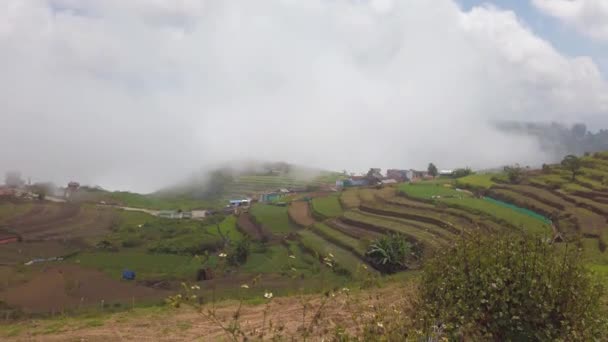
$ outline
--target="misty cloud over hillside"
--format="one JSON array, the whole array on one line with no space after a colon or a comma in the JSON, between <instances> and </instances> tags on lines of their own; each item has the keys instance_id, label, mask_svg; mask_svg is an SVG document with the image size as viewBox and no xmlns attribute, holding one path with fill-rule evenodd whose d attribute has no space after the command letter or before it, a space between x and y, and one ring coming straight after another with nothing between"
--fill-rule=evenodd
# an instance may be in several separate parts
<instances>
[{"instance_id":1,"label":"misty cloud over hillside","mask_svg":"<svg viewBox=\"0 0 608 342\"><path fill-rule=\"evenodd\" d=\"M546 159L537 139L495 129L494 121L543 121L578 122L582 114L592 123L608 115L608 83L591 58L565 56L529 30L514 13L489 6L464 11L452 0L373 1L321 0L275 0L263 1L209 0L131 0L5 0L0 3L0 120L0 172L16 168L36 179L64 182L72 179L91 184L147 192L175 182L197 170L227 161L245 159L278 160L325 169L363 171L370 167L425 167L430 160L442 167L488 167L515 162L533 165Z\"/></svg>"}]
</instances>

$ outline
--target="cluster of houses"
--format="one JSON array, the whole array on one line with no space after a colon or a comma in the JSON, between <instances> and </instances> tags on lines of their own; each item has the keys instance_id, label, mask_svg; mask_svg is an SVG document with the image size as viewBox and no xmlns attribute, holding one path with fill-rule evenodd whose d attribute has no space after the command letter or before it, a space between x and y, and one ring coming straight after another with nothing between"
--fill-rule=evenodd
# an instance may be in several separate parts
<instances>
[{"instance_id":1,"label":"cluster of houses","mask_svg":"<svg viewBox=\"0 0 608 342\"><path fill-rule=\"evenodd\" d=\"M407 170L399 169L388 169L385 176L382 173L380 168L371 168L366 175L357 176L353 175L348 178L339 180L336 181L336 187L338 188L362 186L368 186L384 184L391 184L405 182L416 182L422 180L434 179L427 171L420 171L411 169ZM440 176L453 176L453 170L441 170L438 172Z\"/></svg>"}]
</instances>

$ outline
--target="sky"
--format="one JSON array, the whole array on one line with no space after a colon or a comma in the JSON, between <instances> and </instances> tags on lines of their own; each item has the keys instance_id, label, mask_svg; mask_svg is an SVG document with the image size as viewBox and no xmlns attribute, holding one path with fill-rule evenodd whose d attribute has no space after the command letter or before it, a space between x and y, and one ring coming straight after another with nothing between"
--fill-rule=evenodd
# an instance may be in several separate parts
<instances>
[{"instance_id":1,"label":"sky","mask_svg":"<svg viewBox=\"0 0 608 342\"><path fill-rule=\"evenodd\" d=\"M586 122L592 130L608 126L608 2L604 0L499 0L484 2L468 0L266 0L2 0L0 8L0 171L17 170L34 181L51 181L61 184L71 180L112 189L150 192L176 182L201 169L209 169L222 162L247 159L276 160L333 170L363 171L370 167L395 168L424 168L431 160L442 169L465 166L476 168L494 167L511 163L536 164L547 159L535 140L505 135L493 129L492 122L502 120Z\"/></svg>"}]
</instances>

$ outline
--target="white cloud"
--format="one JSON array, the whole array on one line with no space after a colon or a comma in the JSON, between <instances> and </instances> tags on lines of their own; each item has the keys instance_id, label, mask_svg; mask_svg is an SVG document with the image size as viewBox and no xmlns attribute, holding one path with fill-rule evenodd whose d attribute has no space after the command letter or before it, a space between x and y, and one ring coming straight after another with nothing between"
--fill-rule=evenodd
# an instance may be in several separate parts
<instances>
[{"instance_id":1,"label":"white cloud","mask_svg":"<svg viewBox=\"0 0 608 342\"><path fill-rule=\"evenodd\" d=\"M604 0L532 0L533 4L542 12L548 15L555 17L572 26L582 33L598 40L608 42L608 1Z\"/></svg>"},{"instance_id":2,"label":"white cloud","mask_svg":"<svg viewBox=\"0 0 608 342\"><path fill-rule=\"evenodd\" d=\"M154 1L84 0L6 0L0 3L0 120L6 129L0 137L0 159L3 168L18 168L36 178L71 179L139 190L151 190L176 180L192 170L223 160L242 158L278 159L333 169L362 170L375 164L381 167L424 167L430 160L447 167L462 166L482 167L517 161L528 163L544 157L534 142L502 135L491 128L490 121L503 119L576 121L580 114L608 114L608 85L589 57L567 58L526 28L512 12L482 6L465 13L450 0L426 1L271 0L262 2L227 0Z\"/></svg>"}]
</instances>

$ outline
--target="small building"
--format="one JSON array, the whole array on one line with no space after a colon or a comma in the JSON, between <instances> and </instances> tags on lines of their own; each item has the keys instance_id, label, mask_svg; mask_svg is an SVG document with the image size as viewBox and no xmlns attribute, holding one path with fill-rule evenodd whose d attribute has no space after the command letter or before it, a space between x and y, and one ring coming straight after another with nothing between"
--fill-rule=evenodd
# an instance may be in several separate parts
<instances>
[{"instance_id":1,"label":"small building","mask_svg":"<svg viewBox=\"0 0 608 342\"><path fill-rule=\"evenodd\" d=\"M181 218L181 213L171 210L162 210L158 212L158 217L164 218L173 219Z\"/></svg>"},{"instance_id":2,"label":"small building","mask_svg":"<svg viewBox=\"0 0 608 342\"><path fill-rule=\"evenodd\" d=\"M5 231L1 231L0 229L0 245L19 242L20 239L18 235Z\"/></svg>"},{"instance_id":3,"label":"small building","mask_svg":"<svg viewBox=\"0 0 608 342\"><path fill-rule=\"evenodd\" d=\"M343 186L346 187L366 186L369 185L369 180L364 176L353 176L348 179L343 181Z\"/></svg>"},{"instance_id":4,"label":"small building","mask_svg":"<svg viewBox=\"0 0 608 342\"><path fill-rule=\"evenodd\" d=\"M272 192L268 193L265 193L261 195L260 196L260 202L272 202L277 200L285 196L285 193L277 192Z\"/></svg>"},{"instance_id":5,"label":"small building","mask_svg":"<svg viewBox=\"0 0 608 342\"><path fill-rule=\"evenodd\" d=\"M7 186L0 186L0 198L5 197L12 197L16 196L16 190Z\"/></svg>"},{"instance_id":6,"label":"small building","mask_svg":"<svg viewBox=\"0 0 608 342\"><path fill-rule=\"evenodd\" d=\"M430 177L427 171L408 170L408 180L411 182L415 182L420 180L427 179Z\"/></svg>"},{"instance_id":7,"label":"small building","mask_svg":"<svg viewBox=\"0 0 608 342\"><path fill-rule=\"evenodd\" d=\"M229 200L229 207L239 207L250 206L251 204L251 199L247 198L249 199L237 199Z\"/></svg>"},{"instance_id":8,"label":"small building","mask_svg":"<svg viewBox=\"0 0 608 342\"><path fill-rule=\"evenodd\" d=\"M385 179L380 182L384 185L386 185L394 184L398 183L398 181L394 179Z\"/></svg>"},{"instance_id":9,"label":"small building","mask_svg":"<svg viewBox=\"0 0 608 342\"><path fill-rule=\"evenodd\" d=\"M439 170L438 174L440 175L438 176L450 177L454 175L454 170L448 169L444 169L446 170Z\"/></svg>"},{"instance_id":10,"label":"small building","mask_svg":"<svg viewBox=\"0 0 608 342\"><path fill-rule=\"evenodd\" d=\"M398 182L403 182L408 180L408 170L392 169L388 169L386 178L395 180Z\"/></svg>"}]
</instances>

